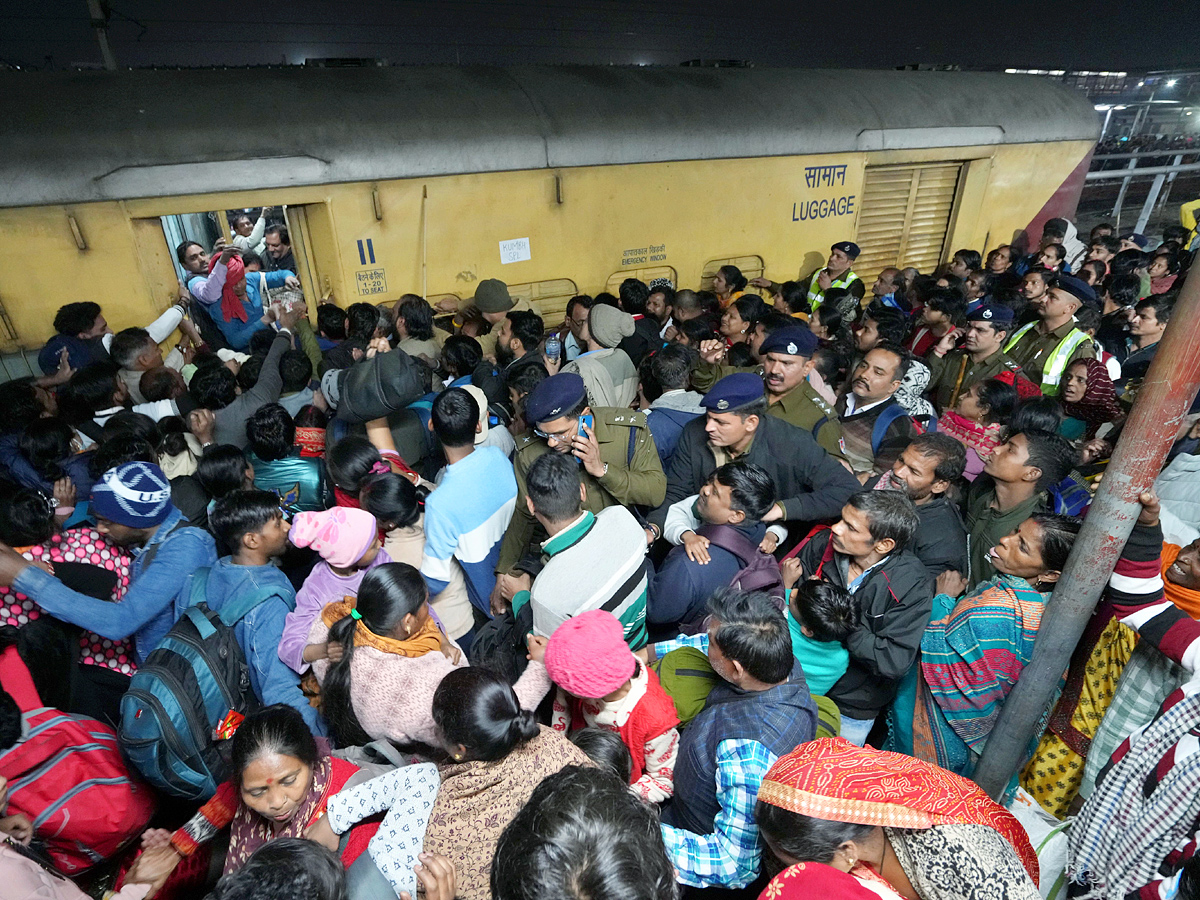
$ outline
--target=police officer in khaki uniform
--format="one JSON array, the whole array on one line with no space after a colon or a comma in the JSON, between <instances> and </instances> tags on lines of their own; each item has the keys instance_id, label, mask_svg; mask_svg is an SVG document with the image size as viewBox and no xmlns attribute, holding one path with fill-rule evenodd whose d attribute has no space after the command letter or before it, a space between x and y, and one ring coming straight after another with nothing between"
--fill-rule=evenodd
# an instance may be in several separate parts
<instances>
[{"instance_id":1,"label":"police officer in khaki uniform","mask_svg":"<svg viewBox=\"0 0 1200 900\"><path fill-rule=\"evenodd\" d=\"M1077 278L1059 274L1051 277L1046 294L1035 303L1039 319L1014 333L1005 346L1005 352L1021 366L1026 377L1038 384L1045 396L1058 395L1062 376L1068 366L1076 360L1096 358L1096 352L1091 338L1075 326L1074 313L1085 303L1095 305L1097 300L1094 288Z\"/></svg>"},{"instance_id":2,"label":"police officer in khaki uniform","mask_svg":"<svg viewBox=\"0 0 1200 900\"><path fill-rule=\"evenodd\" d=\"M967 323L961 351L953 348L959 334L953 330L937 342L925 359L931 374L929 393L940 412L954 408L958 400L973 384L1010 372L1013 378L1022 374L1020 366L1001 349L1013 330L1014 314L1009 308L998 305L983 305L966 315Z\"/></svg>"},{"instance_id":3,"label":"police officer in khaki uniform","mask_svg":"<svg viewBox=\"0 0 1200 900\"><path fill-rule=\"evenodd\" d=\"M517 438L514 465L518 489L516 508L501 546L496 573L509 574L535 541L546 537L536 537L537 524L526 508L526 475L535 459L548 452L572 453L580 463L584 490L583 509L596 513L612 505L658 507L666 493L666 478L644 413L618 408L590 408L587 404L585 384L577 373L559 373L540 383L524 400L525 419L534 429Z\"/></svg>"},{"instance_id":4,"label":"police officer in khaki uniform","mask_svg":"<svg viewBox=\"0 0 1200 900\"><path fill-rule=\"evenodd\" d=\"M790 327L771 332L761 343L758 353L764 364L752 369L723 366L716 363L724 351L719 341L704 342L701 347L701 360L693 376L693 383L698 390L706 390L730 373L752 371L763 377L768 404L767 413L809 432L826 451L839 459L845 459L841 425L837 413L809 383L807 377L813 368L812 357L819 345L818 340L807 327Z\"/></svg>"}]
</instances>

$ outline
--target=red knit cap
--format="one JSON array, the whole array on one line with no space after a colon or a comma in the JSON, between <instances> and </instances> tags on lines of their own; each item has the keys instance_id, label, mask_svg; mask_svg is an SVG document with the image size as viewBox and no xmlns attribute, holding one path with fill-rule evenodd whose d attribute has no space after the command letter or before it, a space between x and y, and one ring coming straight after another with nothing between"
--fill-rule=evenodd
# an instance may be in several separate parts
<instances>
[{"instance_id":1,"label":"red knit cap","mask_svg":"<svg viewBox=\"0 0 1200 900\"><path fill-rule=\"evenodd\" d=\"M544 662L552 680L567 692L582 699L599 699L621 688L632 676L636 669L636 658L625 641L623 626L615 616L603 610L591 610L569 619L557 628L551 636L546 649Z\"/></svg>"}]
</instances>

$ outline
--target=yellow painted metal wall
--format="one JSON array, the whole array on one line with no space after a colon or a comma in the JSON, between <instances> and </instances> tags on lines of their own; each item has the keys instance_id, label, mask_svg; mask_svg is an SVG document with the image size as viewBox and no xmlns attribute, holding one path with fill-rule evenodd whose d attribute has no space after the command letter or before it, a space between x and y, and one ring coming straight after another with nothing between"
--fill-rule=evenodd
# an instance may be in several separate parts
<instances>
[{"instance_id":1,"label":"yellow painted metal wall","mask_svg":"<svg viewBox=\"0 0 1200 900\"><path fill-rule=\"evenodd\" d=\"M682 287L697 287L706 260L755 254L764 258L767 276L779 282L810 271L822 262L832 241L853 238L865 165L965 160L958 202L949 226L947 252L962 246L984 250L1009 241L1031 219L1091 147L1082 142L770 158L683 162L473 175L53 207L0 210L0 299L17 331L15 338L0 331L4 350L37 347L51 334L54 311L65 302L88 299L100 303L114 330L149 321L168 304L175 290L175 277L157 216L266 204L304 207L301 228L311 272L300 272L310 299L329 295L338 303L392 300L407 292L472 296L478 280L495 277L512 284L570 277L582 292L600 292L615 272L662 265L674 267ZM501 264L499 241L528 238L529 260ZM842 165L830 183L815 184L807 168ZM77 249L66 215L75 215L89 249ZM375 262L361 262L358 241L375 253ZM376 219L375 190L383 219Z\"/></svg>"}]
</instances>

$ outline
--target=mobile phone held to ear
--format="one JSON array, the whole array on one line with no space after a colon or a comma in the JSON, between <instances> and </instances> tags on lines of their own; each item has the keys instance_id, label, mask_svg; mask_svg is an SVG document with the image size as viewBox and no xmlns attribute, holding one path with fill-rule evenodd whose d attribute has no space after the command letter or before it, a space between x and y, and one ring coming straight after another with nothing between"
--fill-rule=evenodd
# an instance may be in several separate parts
<instances>
[{"instance_id":1,"label":"mobile phone held to ear","mask_svg":"<svg viewBox=\"0 0 1200 900\"><path fill-rule=\"evenodd\" d=\"M586 437L585 427L588 429L594 430L594 415L581 415L579 418L578 435L582 437Z\"/></svg>"}]
</instances>

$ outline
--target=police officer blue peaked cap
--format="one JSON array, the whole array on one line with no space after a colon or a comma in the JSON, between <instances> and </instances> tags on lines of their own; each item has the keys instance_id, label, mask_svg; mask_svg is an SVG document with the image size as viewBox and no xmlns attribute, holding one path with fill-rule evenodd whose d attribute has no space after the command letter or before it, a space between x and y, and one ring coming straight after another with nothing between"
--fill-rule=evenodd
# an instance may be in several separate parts
<instances>
[{"instance_id":1,"label":"police officer blue peaked cap","mask_svg":"<svg viewBox=\"0 0 1200 900\"><path fill-rule=\"evenodd\" d=\"M701 407L717 412L729 412L762 400L764 396L764 386L761 376L752 372L743 372L729 375L717 381L701 401Z\"/></svg>"},{"instance_id":2,"label":"police officer blue peaked cap","mask_svg":"<svg viewBox=\"0 0 1200 900\"><path fill-rule=\"evenodd\" d=\"M1013 311L1006 306L996 305L982 305L966 315L967 321L975 321L991 323L995 326L1004 327L1011 325L1015 317Z\"/></svg>"},{"instance_id":3,"label":"police officer blue peaked cap","mask_svg":"<svg viewBox=\"0 0 1200 900\"><path fill-rule=\"evenodd\" d=\"M553 420L568 414L586 398L586 389L582 378L577 373L559 373L542 381L526 396L524 405L526 422L532 425Z\"/></svg>"},{"instance_id":4,"label":"police officer blue peaked cap","mask_svg":"<svg viewBox=\"0 0 1200 900\"><path fill-rule=\"evenodd\" d=\"M787 327L774 332L767 336L760 347L760 356L764 356L769 353L776 353L810 358L819 346L819 339L806 327Z\"/></svg>"},{"instance_id":5,"label":"police officer blue peaked cap","mask_svg":"<svg viewBox=\"0 0 1200 900\"><path fill-rule=\"evenodd\" d=\"M856 243L849 241L841 241L831 245L831 251L835 250L843 252L852 260L856 260L860 253L860 248Z\"/></svg>"}]
</instances>

